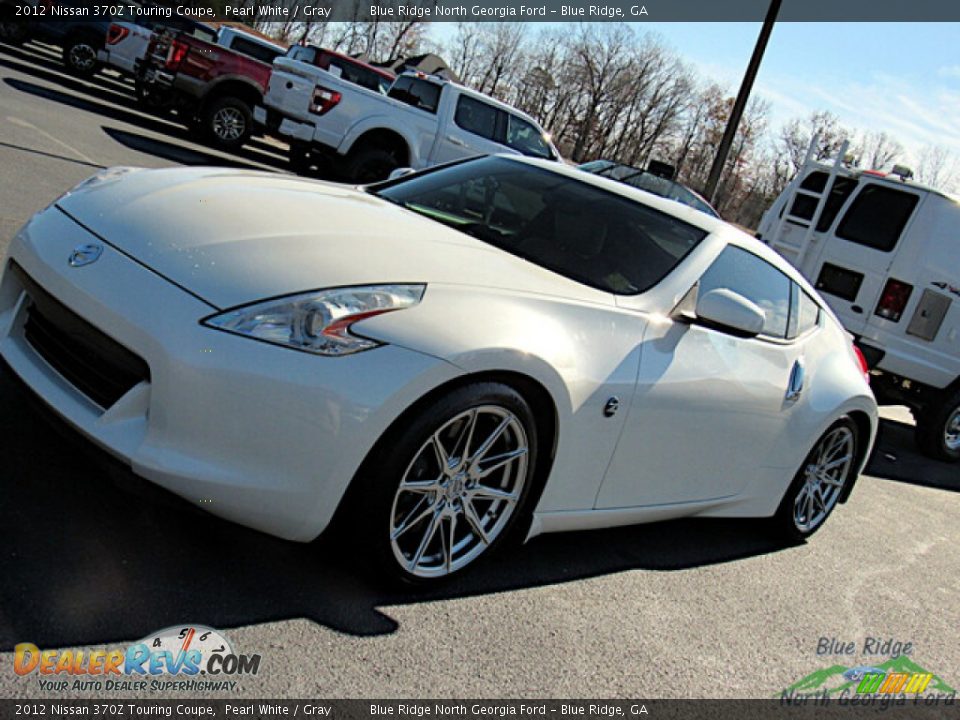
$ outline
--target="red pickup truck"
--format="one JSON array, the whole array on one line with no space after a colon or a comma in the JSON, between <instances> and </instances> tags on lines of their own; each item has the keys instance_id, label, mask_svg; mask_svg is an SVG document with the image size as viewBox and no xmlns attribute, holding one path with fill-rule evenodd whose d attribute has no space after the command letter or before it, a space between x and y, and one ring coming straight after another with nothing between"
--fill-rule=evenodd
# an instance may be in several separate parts
<instances>
[{"instance_id":1,"label":"red pickup truck","mask_svg":"<svg viewBox=\"0 0 960 720\"><path fill-rule=\"evenodd\" d=\"M286 53L283 47L228 26L221 26L216 44L185 33L158 32L152 39L137 82L137 95L143 103L153 108L174 108L217 146L231 150L241 147L250 136L254 126L252 111L260 103L268 85L273 58Z\"/></svg>"}]
</instances>

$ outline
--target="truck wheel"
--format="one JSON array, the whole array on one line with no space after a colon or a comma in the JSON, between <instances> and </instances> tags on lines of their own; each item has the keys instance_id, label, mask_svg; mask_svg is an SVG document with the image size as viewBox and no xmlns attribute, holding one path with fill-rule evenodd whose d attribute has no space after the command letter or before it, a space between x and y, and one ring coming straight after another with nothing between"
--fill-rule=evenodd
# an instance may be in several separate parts
<instances>
[{"instance_id":1,"label":"truck wheel","mask_svg":"<svg viewBox=\"0 0 960 720\"><path fill-rule=\"evenodd\" d=\"M95 74L99 66L97 58L97 48L94 42L85 38L73 38L68 40L63 49L62 60L67 69L70 73L83 78L88 78Z\"/></svg>"},{"instance_id":2,"label":"truck wheel","mask_svg":"<svg viewBox=\"0 0 960 720\"><path fill-rule=\"evenodd\" d=\"M361 149L347 162L346 175L348 179L359 184L370 183L386 179L393 170L400 166L395 156L387 150L375 147Z\"/></svg>"},{"instance_id":3,"label":"truck wheel","mask_svg":"<svg viewBox=\"0 0 960 720\"><path fill-rule=\"evenodd\" d=\"M299 175L305 175L309 174L313 161L309 145L297 142L291 142L289 146L288 159L290 169L295 173Z\"/></svg>"},{"instance_id":4,"label":"truck wheel","mask_svg":"<svg viewBox=\"0 0 960 720\"><path fill-rule=\"evenodd\" d=\"M933 458L949 462L960 461L960 389L947 396L942 402L929 405L917 414L916 441L921 451Z\"/></svg>"},{"instance_id":5,"label":"truck wheel","mask_svg":"<svg viewBox=\"0 0 960 720\"><path fill-rule=\"evenodd\" d=\"M253 124L252 112L248 104L236 97L227 96L213 99L205 107L201 116L201 126L214 145L224 150L235 150L241 147L251 135Z\"/></svg>"},{"instance_id":6,"label":"truck wheel","mask_svg":"<svg viewBox=\"0 0 960 720\"><path fill-rule=\"evenodd\" d=\"M143 110L154 113L161 114L169 110L170 105L168 95L162 92L158 92L156 88L145 82L143 78L139 76L135 79L135 93L137 105Z\"/></svg>"},{"instance_id":7,"label":"truck wheel","mask_svg":"<svg viewBox=\"0 0 960 720\"><path fill-rule=\"evenodd\" d=\"M19 22L13 19L13 7L4 9L0 14L0 42L11 45L20 45L28 38L28 27L26 22Z\"/></svg>"}]
</instances>

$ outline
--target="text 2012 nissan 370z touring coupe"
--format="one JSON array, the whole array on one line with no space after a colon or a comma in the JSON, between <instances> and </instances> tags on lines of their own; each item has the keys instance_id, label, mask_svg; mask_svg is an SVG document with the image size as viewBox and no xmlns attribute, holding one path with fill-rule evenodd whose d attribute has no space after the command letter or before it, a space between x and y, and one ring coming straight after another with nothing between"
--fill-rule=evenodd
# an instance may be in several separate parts
<instances>
[{"instance_id":1,"label":"text 2012 nissan 370z touring coupe","mask_svg":"<svg viewBox=\"0 0 960 720\"><path fill-rule=\"evenodd\" d=\"M362 188L232 169L109 169L83 182L30 220L13 241L0 288L0 354L35 393L89 438L130 464L134 472L229 519L290 540L313 540L338 516L354 541L402 578L427 580L449 576L483 557L508 536L627 524L684 516L765 516L794 539L811 535L849 493L871 447L877 423L876 403L849 337L809 284L771 249L719 220L628 186L548 161L496 156L473 159Z\"/></svg>"}]
</instances>

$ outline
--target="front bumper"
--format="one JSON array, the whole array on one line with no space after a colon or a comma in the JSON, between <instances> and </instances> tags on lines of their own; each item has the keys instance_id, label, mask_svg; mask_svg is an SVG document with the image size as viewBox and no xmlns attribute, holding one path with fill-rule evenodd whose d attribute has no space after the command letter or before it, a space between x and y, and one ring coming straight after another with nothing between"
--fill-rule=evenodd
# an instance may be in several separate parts
<instances>
[{"instance_id":1,"label":"front bumper","mask_svg":"<svg viewBox=\"0 0 960 720\"><path fill-rule=\"evenodd\" d=\"M393 420L423 394L461 372L438 358L391 345L341 358L319 357L227 334L201 325L199 320L218 310L93 236L55 207L36 215L11 243L10 257L34 282L85 321L145 361L149 368L149 379L141 381L108 408L100 407L48 363L23 335L31 300L18 275L7 268L0 282L0 356L47 405L94 442L130 465L133 471L214 514L289 540L310 541L325 529L360 463ZM100 260L84 267L71 267L67 261L76 246L96 241L104 246Z\"/></svg>"}]
</instances>

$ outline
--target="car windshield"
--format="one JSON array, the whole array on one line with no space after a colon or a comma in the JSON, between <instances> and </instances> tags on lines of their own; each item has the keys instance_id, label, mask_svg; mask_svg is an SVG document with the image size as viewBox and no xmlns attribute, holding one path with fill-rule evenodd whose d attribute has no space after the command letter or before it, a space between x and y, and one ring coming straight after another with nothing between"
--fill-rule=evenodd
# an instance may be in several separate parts
<instances>
[{"instance_id":1,"label":"car windshield","mask_svg":"<svg viewBox=\"0 0 960 720\"><path fill-rule=\"evenodd\" d=\"M704 238L708 232L636 201L546 169L501 157L484 157L369 188L378 196L586 285L618 294L634 294L645 291L660 281Z\"/></svg>"}]
</instances>

